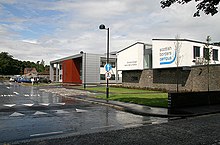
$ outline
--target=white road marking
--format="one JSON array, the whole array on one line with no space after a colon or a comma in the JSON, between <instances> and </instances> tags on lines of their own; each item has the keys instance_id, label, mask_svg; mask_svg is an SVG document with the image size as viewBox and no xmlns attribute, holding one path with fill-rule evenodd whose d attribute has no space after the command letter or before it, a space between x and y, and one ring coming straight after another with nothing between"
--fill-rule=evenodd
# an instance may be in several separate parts
<instances>
[{"instance_id":1,"label":"white road marking","mask_svg":"<svg viewBox=\"0 0 220 145\"><path fill-rule=\"evenodd\" d=\"M10 89L10 87L5 87L8 89Z\"/></svg>"},{"instance_id":2,"label":"white road marking","mask_svg":"<svg viewBox=\"0 0 220 145\"><path fill-rule=\"evenodd\" d=\"M14 113L9 116L12 117L24 116L24 114L18 112L14 112Z\"/></svg>"},{"instance_id":3,"label":"white road marking","mask_svg":"<svg viewBox=\"0 0 220 145\"><path fill-rule=\"evenodd\" d=\"M151 123L153 124L160 124L160 122L155 121L153 122Z\"/></svg>"},{"instance_id":4,"label":"white road marking","mask_svg":"<svg viewBox=\"0 0 220 145\"><path fill-rule=\"evenodd\" d=\"M47 106L51 105L49 104L51 103L40 103L40 105Z\"/></svg>"},{"instance_id":5,"label":"white road marking","mask_svg":"<svg viewBox=\"0 0 220 145\"><path fill-rule=\"evenodd\" d=\"M89 112L87 110L77 109L76 107L76 112L78 113Z\"/></svg>"},{"instance_id":6,"label":"white road marking","mask_svg":"<svg viewBox=\"0 0 220 145\"><path fill-rule=\"evenodd\" d=\"M13 97L15 95L10 94L12 95L9 94L7 95L1 95L1 97Z\"/></svg>"},{"instance_id":7,"label":"white road marking","mask_svg":"<svg viewBox=\"0 0 220 145\"><path fill-rule=\"evenodd\" d=\"M59 131L55 132L50 132L46 133L34 134L30 135L30 137L36 137L49 135L60 134L64 133L62 132L64 131Z\"/></svg>"},{"instance_id":8,"label":"white road marking","mask_svg":"<svg viewBox=\"0 0 220 145\"><path fill-rule=\"evenodd\" d=\"M17 104L5 104L2 106L11 107L12 107L16 105Z\"/></svg>"},{"instance_id":9,"label":"white road marking","mask_svg":"<svg viewBox=\"0 0 220 145\"><path fill-rule=\"evenodd\" d=\"M34 105L35 104L22 104L22 105L30 107Z\"/></svg>"},{"instance_id":10,"label":"white road marking","mask_svg":"<svg viewBox=\"0 0 220 145\"><path fill-rule=\"evenodd\" d=\"M116 125L109 125L107 126L95 127L90 128L92 129L101 129L113 127Z\"/></svg>"},{"instance_id":11,"label":"white road marking","mask_svg":"<svg viewBox=\"0 0 220 145\"><path fill-rule=\"evenodd\" d=\"M14 94L19 95L19 93L17 92L13 92Z\"/></svg>"},{"instance_id":12,"label":"white road marking","mask_svg":"<svg viewBox=\"0 0 220 145\"><path fill-rule=\"evenodd\" d=\"M56 103L54 104L61 105L65 105L65 103Z\"/></svg>"},{"instance_id":13,"label":"white road marking","mask_svg":"<svg viewBox=\"0 0 220 145\"><path fill-rule=\"evenodd\" d=\"M23 95L26 97L27 97L30 95L28 94Z\"/></svg>"},{"instance_id":14,"label":"white road marking","mask_svg":"<svg viewBox=\"0 0 220 145\"><path fill-rule=\"evenodd\" d=\"M44 112L39 111L37 111L32 115L44 115L49 114Z\"/></svg>"},{"instance_id":15,"label":"white road marking","mask_svg":"<svg viewBox=\"0 0 220 145\"><path fill-rule=\"evenodd\" d=\"M123 126L126 128L130 128L143 126L143 124L131 124Z\"/></svg>"},{"instance_id":16,"label":"white road marking","mask_svg":"<svg viewBox=\"0 0 220 145\"><path fill-rule=\"evenodd\" d=\"M70 113L68 111L60 110L55 110L56 112L54 113L61 114L65 114Z\"/></svg>"}]
</instances>

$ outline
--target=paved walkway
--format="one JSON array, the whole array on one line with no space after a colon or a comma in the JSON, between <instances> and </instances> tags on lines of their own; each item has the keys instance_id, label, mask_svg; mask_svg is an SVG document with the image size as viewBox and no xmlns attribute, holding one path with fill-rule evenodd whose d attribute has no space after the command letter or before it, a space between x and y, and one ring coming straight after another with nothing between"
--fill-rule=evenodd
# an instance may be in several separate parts
<instances>
[{"instance_id":1,"label":"paved walkway","mask_svg":"<svg viewBox=\"0 0 220 145\"><path fill-rule=\"evenodd\" d=\"M105 100L91 97L83 96L75 96L75 98L80 100L83 101L105 105L107 105L114 108L128 112L140 115L152 116L159 117L184 117L190 117L204 115L209 114L220 113L220 105L206 106L191 107L175 109L176 110L170 110L166 108L151 107L147 106L130 103L126 103L117 101Z\"/></svg>"},{"instance_id":2,"label":"paved walkway","mask_svg":"<svg viewBox=\"0 0 220 145\"><path fill-rule=\"evenodd\" d=\"M58 87L52 88L48 87L50 88L39 89L43 91L55 93L66 97L73 97L79 100L94 103L105 105L107 105L114 108L128 112L140 115L148 116L163 117L180 117L182 118L187 117L191 117L196 116L209 114L220 113L220 103L219 105L205 106L193 107L181 108L173 110L174 109L171 110L166 108L148 107L150 106L141 105L130 103L125 103L123 102L100 99L93 97L97 92L96 93L88 91L73 88L65 87Z\"/></svg>"}]
</instances>

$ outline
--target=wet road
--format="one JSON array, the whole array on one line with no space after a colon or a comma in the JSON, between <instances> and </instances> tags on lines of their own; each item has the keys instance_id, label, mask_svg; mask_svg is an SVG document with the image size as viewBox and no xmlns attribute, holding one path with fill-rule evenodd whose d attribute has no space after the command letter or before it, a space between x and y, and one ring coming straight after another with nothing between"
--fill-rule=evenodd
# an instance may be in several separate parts
<instances>
[{"instance_id":1,"label":"wet road","mask_svg":"<svg viewBox=\"0 0 220 145\"><path fill-rule=\"evenodd\" d=\"M167 122L167 120L163 118L145 117L128 113L122 112L106 106L97 105L78 101L73 98L62 97L55 94L43 92L36 87L27 87L19 85L16 83L4 83L0 82L0 143L5 143L19 140L37 138L48 136L66 134L66 133L81 134L98 132L102 131L115 130L150 124Z\"/></svg>"}]
</instances>

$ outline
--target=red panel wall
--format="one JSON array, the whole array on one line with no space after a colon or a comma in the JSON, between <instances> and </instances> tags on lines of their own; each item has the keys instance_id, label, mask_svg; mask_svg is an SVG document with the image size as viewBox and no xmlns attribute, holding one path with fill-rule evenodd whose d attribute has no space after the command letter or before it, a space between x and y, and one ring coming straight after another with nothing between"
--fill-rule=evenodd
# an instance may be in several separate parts
<instances>
[{"instance_id":1,"label":"red panel wall","mask_svg":"<svg viewBox=\"0 0 220 145\"><path fill-rule=\"evenodd\" d=\"M66 60L62 62L63 74L63 83L82 83L82 80L80 80L80 67L81 59L69 59L71 60Z\"/></svg>"}]
</instances>

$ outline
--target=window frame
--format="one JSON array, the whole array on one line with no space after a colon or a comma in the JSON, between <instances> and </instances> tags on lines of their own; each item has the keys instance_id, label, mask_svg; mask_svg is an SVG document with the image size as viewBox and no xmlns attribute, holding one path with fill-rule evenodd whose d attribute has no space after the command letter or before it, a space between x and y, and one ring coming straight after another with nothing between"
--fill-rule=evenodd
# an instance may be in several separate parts
<instances>
[{"instance_id":1,"label":"window frame","mask_svg":"<svg viewBox=\"0 0 220 145\"><path fill-rule=\"evenodd\" d=\"M200 51L200 47L198 46L193 46L193 58L196 59L196 57L200 57L201 52ZM198 54L197 52L198 50Z\"/></svg>"},{"instance_id":2,"label":"window frame","mask_svg":"<svg viewBox=\"0 0 220 145\"><path fill-rule=\"evenodd\" d=\"M213 49L212 52L212 60L217 61L218 61L218 49Z\"/></svg>"}]
</instances>

